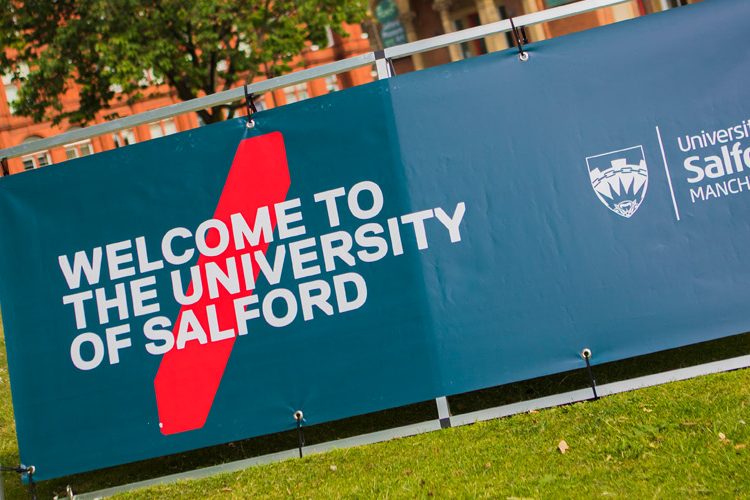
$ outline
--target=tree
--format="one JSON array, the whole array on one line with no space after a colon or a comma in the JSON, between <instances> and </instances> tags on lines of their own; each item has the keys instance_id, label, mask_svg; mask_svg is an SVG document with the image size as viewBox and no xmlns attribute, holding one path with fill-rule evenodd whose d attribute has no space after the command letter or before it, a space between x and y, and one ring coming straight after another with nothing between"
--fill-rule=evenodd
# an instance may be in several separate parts
<instances>
[{"instance_id":1,"label":"tree","mask_svg":"<svg viewBox=\"0 0 750 500\"><path fill-rule=\"evenodd\" d=\"M182 101L228 89L262 74L274 76L290 71L292 61L308 43L323 45L327 39L327 28L343 35L342 23L359 22L366 11L366 0L0 0L0 42L6 50L0 53L0 69L23 83L14 107L15 113L31 117L36 121L52 120L56 124L64 120L80 125L91 121L100 110L109 108L115 96L134 102L148 85L143 75L169 85ZM206 124L232 117L242 102L217 106L198 113ZM80 89L78 109L64 109L60 99L74 84Z\"/></svg>"}]
</instances>

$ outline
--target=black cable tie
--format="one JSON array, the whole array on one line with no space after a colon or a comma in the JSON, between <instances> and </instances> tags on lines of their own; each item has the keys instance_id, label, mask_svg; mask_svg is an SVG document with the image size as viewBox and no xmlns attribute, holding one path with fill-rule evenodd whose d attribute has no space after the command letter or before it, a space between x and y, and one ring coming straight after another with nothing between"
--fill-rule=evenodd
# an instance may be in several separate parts
<instances>
[{"instance_id":1,"label":"black cable tie","mask_svg":"<svg viewBox=\"0 0 750 500\"><path fill-rule=\"evenodd\" d=\"M37 500L36 484L34 481L33 477L35 469L32 465L26 469L28 474L29 482L29 490L32 500Z\"/></svg>"},{"instance_id":2,"label":"black cable tie","mask_svg":"<svg viewBox=\"0 0 750 500\"><path fill-rule=\"evenodd\" d=\"M0 466L0 472L12 472L20 474L33 474L36 469L32 466L27 467L20 465L16 467Z\"/></svg>"},{"instance_id":3,"label":"black cable tie","mask_svg":"<svg viewBox=\"0 0 750 500\"><path fill-rule=\"evenodd\" d=\"M255 97L253 93L248 93L248 86L246 83L243 87L245 97L248 120L247 124L248 128L253 128L255 124L253 116L257 112L257 108L254 101Z\"/></svg>"},{"instance_id":4,"label":"black cable tie","mask_svg":"<svg viewBox=\"0 0 750 500\"><path fill-rule=\"evenodd\" d=\"M296 410L293 416L296 421L297 425L298 444L299 456L301 459L303 456L303 447L305 446L305 442L304 433L302 429L302 423L304 416L303 412L300 410Z\"/></svg>"},{"instance_id":5,"label":"black cable tie","mask_svg":"<svg viewBox=\"0 0 750 500\"><path fill-rule=\"evenodd\" d=\"M29 492L32 500L37 500L36 485L33 479L33 476L35 472L35 466L26 466L20 465L16 467L9 467L0 465L0 473L5 472L12 472L16 473L20 475L27 474L29 481Z\"/></svg>"},{"instance_id":6,"label":"black cable tie","mask_svg":"<svg viewBox=\"0 0 750 500\"><path fill-rule=\"evenodd\" d=\"M528 42L525 30L523 26L520 27L520 29L516 27L512 17L510 17L509 20L511 25L513 38L518 49L519 53L519 59L522 61L527 61L529 57L528 54L524 49L524 44Z\"/></svg>"},{"instance_id":7,"label":"black cable tie","mask_svg":"<svg viewBox=\"0 0 750 500\"><path fill-rule=\"evenodd\" d=\"M594 377L590 361L592 355L592 351L588 348L584 348L581 353L581 355L585 361L590 382L594 397L594 401L599 399L596 388L596 381Z\"/></svg>"},{"instance_id":8,"label":"black cable tie","mask_svg":"<svg viewBox=\"0 0 750 500\"><path fill-rule=\"evenodd\" d=\"M519 31L523 44L527 44L528 42L528 40L527 35L525 30L525 26L520 26L519 29Z\"/></svg>"}]
</instances>

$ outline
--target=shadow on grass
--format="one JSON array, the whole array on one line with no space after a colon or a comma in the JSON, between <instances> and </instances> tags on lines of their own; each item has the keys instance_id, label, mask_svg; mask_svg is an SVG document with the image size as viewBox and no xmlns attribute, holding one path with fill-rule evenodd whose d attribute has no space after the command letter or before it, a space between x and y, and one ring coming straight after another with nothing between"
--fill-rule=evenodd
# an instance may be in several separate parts
<instances>
[{"instance_id":1,"label":"shadow on grass","mask_svg":"<svg viewBox=\"0 0 750 500\"><path fill-rule=\"evenodd\" d=\"M72 485L76 492L86 492L271 453L296 448L297 436L295 430L211 447L161 458L153 459L39 483L36 488L40 498L50 498L55 492L64 495L66 485ZM750 354L750 333L600 365L594 367L597 383L602 384L743 355ZM588 387L589 379L585 369L571 371L450 397L449 402L454 415ZM437 414L434 402L430 401L304 428L307 445L330 441L390 428L436 419ZM2 464L13 464L17 456L1 456ZM19 480L6 476L6 483Z\"/></svg>"}]
</instances>

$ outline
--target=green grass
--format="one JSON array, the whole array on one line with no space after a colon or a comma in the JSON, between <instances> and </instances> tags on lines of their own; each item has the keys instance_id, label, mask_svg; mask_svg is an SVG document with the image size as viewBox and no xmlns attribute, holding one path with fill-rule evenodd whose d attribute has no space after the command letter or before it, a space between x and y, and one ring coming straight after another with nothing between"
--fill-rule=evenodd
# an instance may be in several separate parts
<instances>
[{"instance_id":1,"label":"green grass","mask_svg":"<svg viewBox=\"0 0 750 500\"><path fill-rule=\"evenodd\" d=\"M18 465L18 449L15 431L15 425L11 400L9 378L4 337L2 334L2 328L0 325L0 465L9 466L14 466ZM6 473L5 478L6 493L9 498L13 498L20 493L18 485L19 481Z\"/></svg>"},{"instance_id":2,"label":"green grass","mask_svg":"<svg viewBox=\"0 0 750 500\"><path fill-rule=\"evenodd\" d=\"M749 443L747 427L739 421L750 422L749 371L742 371L614 396L601 400L402 440L246 470L241 473L198 482L169 486L132 495L137 498L227 496L410 496L447 495L460 496L561 496L614 494L620 496L750 496L748 450L734 446ZM71 484L79 493L296 447L296 435L292 432L257 438L39 483L39 498L47 498ZM750 353L750 333L595 367L596 378L601 383ZM585 387L589 383L584 369L451 397L451 408L458 413ZM306 428L306 439L311 444L436 418L434 403L428 402ZM0 465L17 465L18 457L3 337L0 331ZM26 495L16 476L4 474L7 498L22 498ZM560 439L565 439L572 449L563 456L555 449ZM722 431L730 442L717 438Z\"/></svg>"},{"instance_id":3,"label":"green grass","mask_svg":"<svg viewBox=\"0 0 750 500\"><path fill-rule=\"evenodd\" d=\"M254 468L199 481L184 482L125 494L128 499L232 497L236 498L288 496L321 498L344 497L592 497L679 498L703 496L735 498L750 497L750 413L750 371L743 370L613 396L596 402L589 402L358 448L350 449ZM563 455L556 447L563 438L571 448Z\"/></svg>"}]
</instances>

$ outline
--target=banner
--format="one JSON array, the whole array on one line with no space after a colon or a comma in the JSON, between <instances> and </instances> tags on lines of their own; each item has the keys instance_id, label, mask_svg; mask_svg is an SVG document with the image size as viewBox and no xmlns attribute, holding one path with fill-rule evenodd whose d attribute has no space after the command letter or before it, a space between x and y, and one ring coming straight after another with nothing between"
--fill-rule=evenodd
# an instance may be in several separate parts
<instances>
[{"instance_id":1,"label":"banner","mask_svg":"<svg viewBox=\"0 0 750 500\"><path fill-rule=\"evenodd\" d=\"M401 76L256 114L256 127L248 130L242 118L0 179L0 292L21 458L40 480L294 428L293 412L302 410L308 425L582 367L581 349L590 348L597 364L749 331L745 298L750 271L742 259L750 240L745 214L750 208L750 107L746 94L750 71L750 46L744 21L750 18L750 3L737 0L709 0L701 4L532 45L525 63L511 50Z\"/></svg>"}]
</instances>

